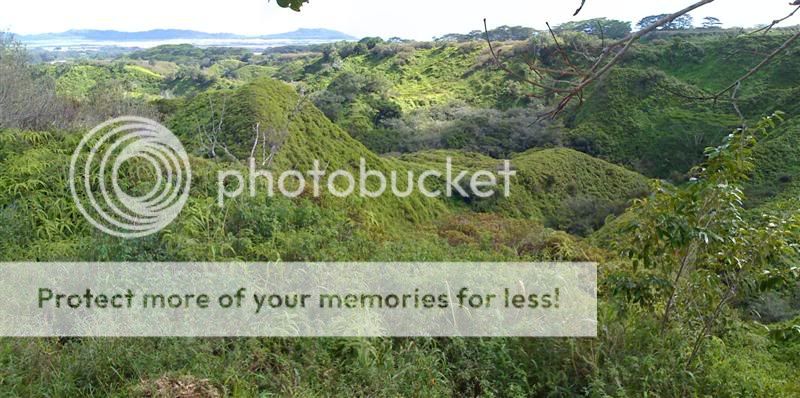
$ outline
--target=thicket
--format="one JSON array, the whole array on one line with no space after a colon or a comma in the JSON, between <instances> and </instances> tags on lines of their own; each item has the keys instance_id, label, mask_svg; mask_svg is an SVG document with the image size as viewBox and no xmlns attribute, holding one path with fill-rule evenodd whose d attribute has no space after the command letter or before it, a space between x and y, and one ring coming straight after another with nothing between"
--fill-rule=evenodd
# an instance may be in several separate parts
<instances>
[{"instance_id":1,"label":"thicket","mask_svg":"<svg viewBox=\"0 0 800 398\"><path fill-rule=\"evenodd\" d=\"M531 28L520 26L510 26L504 25L488 31L489 36L492 40L501 41L513 41L526 40L542 32ZM485 40L486 31L476 30L466 34L451 33L435 38L434 41L441 42L457 42L478 41Z\"/></svg>"},{"instance_id":2,"label":"thicket","mask_svg":"<svg viewBox=\"0 0 800 398\"><path fill-rule=\"evenodd\" d=\"M628 35L632 30L630 21L622 21L604 18L598 18L589 20L568 22L555 27L554 31L558 33L569 32L580 32L603 38L612 39L621 39Z\"/></svg>"},{"instance_id":3,"label":"thicket","mask_svg":"<svg viewBox=\"0 0 800 398\"><path fill-rule=\"evenodd\" d=\"M353 136L361 141L369 148L380 153L401 152L413 152L425 149L457 149L485 154L497 158L507 158L513 153L522 152L531 148L561 147L564 133L560 123L539 119L542 107L533 105L527 107L502 110L473 107L462 102L457 102L434 107L418 109L395 117L376 120L376 128L365 132L357 132Z\"/></svg>"},{"instance_id":4,"label":"thicket","mask_svg":"<svg viewBox=\"0 0 800 398\"><path fill-rule=\"evenodd\" d=\"M51 130L72 129L85 126L92 126L111 117L127 115L155 115L155 111L143 99L132 96L128 93L133 89L126 81L108 78L100 81L91 81L93 85L88 86L79 93L69 90L59 90L59 84L65 80L55 80L50 73L34 67L30 64L26 50L17 43L12 36L0 34L0 128L31 130Z\"/></svg>"},{"instance_id":5,"label":"thicket","mask_svg":"<svg viewBox=\"0 0 800 398\"><path fill-rule=\"evenodd\" d=\"M227 59L237 59L243 61L249 60L253 53L247 49L239 48L215 47L201 48L188 44L179 44L177 45L163 45L150 49L138 51L128 56L133 59L174 62L174 63L190 65L198 65L204 67L208 67L219 61Z\"/></svg>"}]
</instances>

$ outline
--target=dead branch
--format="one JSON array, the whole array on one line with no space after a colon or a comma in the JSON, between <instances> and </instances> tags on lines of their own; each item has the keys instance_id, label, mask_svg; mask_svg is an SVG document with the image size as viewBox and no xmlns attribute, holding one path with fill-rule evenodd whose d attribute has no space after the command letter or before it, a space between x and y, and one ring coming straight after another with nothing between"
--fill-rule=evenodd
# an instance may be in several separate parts
<instances>
[{"instance_id":1,"label":"dead branch","mask_svg":"<svg viewBox=\"0 0 800 398\"><path fill-rule=\"evenodd\" d=\"M514 78L545 91L545 95L552 94L564 94L553 109L540 115L540 118L554 118L566 109L569 104L577 98L582 104L583 100L583 91L590 85L610 71L615 65L619 63L634 43L646 35L684 15L715 1L716 0L701 0L681 10L660 19L651 25L641 30L628 35L624 38L614 42L604 48L591 67L582 73L577 82L569 82L568 87L564 88L553 87L530 79L514 71L499 59L499 54L492 44L486 19L484 19L484 31L491 55L498 67ZM548 22L548 28L555 41L555 45L569 67L556 73L563 77L572 75L579 70L571 61L557 39ZM529 62L528 66L540 77L542 69ZM542 98L532 93L532 97Z\"/></svg>"},{"instance_id":2,"label":"dead branch","mask_svg":"<svg viewBox=\"0 0 800 398\"><path fill-rule=\"evenodd\" d=\"M587 0L582 0L580 5L578 9L574 12L573 16L576 16L581 12L585 5L586 1Z\"/></svg>"},{"instance_id":3,"label":"dead branch","mask_svg":"<svg viewBox=\"0 0 800 398\"><path fill-rule=\"evenodd\" d=\"M771 31L775 26L790 18L796 14L800 10L800 6L798 6L788 15L786 17L772 21L770 24L762 28L749 33L752 34L756 34L763 31L764 36Z\"/></svg>"},{"instance_id":4,"label":"dead branch","mask_svg":"<svg viewBox=\"0 0 800 398\"><path fill-rule=\"evenodd\" d=\"M738 79L729 86L723 89L708 99L718 100L723 95L736 87L756 73L770 62L781 53L790 47L800 36L800 30L787 40L779 47L757 65L751 69L744 75Z\"/></svg>"},{"instance_id":5,"label":"dead branch","mask_svg":"<svg viewBox=\"0 0 800 398\"><path fill-rule=\"evenodd\" d=\"M746 120L741 111L738 105L737 96L739 90L741 86L741 83L738 83L732 93L731 98L732 105L740 120L742 126L742 130L745 130L747 127Z\"/></svg>"},{"instance_id":6,"label":"dead branch","mask_svg":"<svg viewBox=\"0 0 800 398\"><path fill-rule=\"evenodd\" d=\"M261 166L267 168L271 167L273 161L284 145L289 133L289 126L294 119L304 108L308 100L302 91L300 97L295 106L288 115L283 125L277 128L271 128L267 130L261 130L261 123L257 123L254 127L254 143L249 157L253 160L260 141L261 149Z\"/></svg>"},{"instance_id":7,"label":"dead branch","mask_svg":"<svg viewBox=\"0 0 800 398\"><path fill-rule=\"evenodd\" d=\"M215 110L213 99L209 98L209 105L211 116L210 124L212 130L208 130L207 125L196 121L198 131L208 142L208 153L210 158L217 159L218 157L216 150L217 147L221 148L225 155L234 160L239 161L231 152L224 141L221 137L223 133L224 120L226 111L226 107L227 101L223 101L219 115Z\"/></svg>"},{"instance_id":8,"label":"dead branch","mask_svg":"<svg viewBox=\"0 0 800 398\"><path fill-rule=\"evenodd\" d=\"M570 59L568 54L564 51L550 25L549 22L546 22L546 25L550 34L553 39L556 46L557 50L571 70L573 71L577 71L577 69L572 63Z\"/></svg>"},{"instance_id":9,"label":"dead branch","mask_svg":"<svg viewBox=\"0 0 800 398\"><path fill-rule=\"evenodd\" d=\"M716 0L702 0L672 14L666 16L657 21L653 24L637 32L629 34L627 37L613 43L604 49L597 61L589 70L580 82L574 85L560 101L554 109L541 115L541 117L548 117L553 118L562 112L577 97L582 96L583 92L588 86L611 70L623 57L626 54L633 44L646 35L684 15L696 9L711 3ZM613 52L613 57L603 65L603 63ZM614 53L615 49L621 48Z\"/></svg>"},{"instance_id":10,"label":"dead branch","mask_svg":"<svg viewBox=\"0 0 800 398\"><path fill-rule=\"evenodd\" d=\"M694 10L713 2L715 0L701 0L679 11L664 17L644 29L629 35L604 47L594 63L577 82L573 82L568 89L550 90L554 92L564 94L552 110L539 116L553 118L565 110L570 103L577 98L583 103L583 90L606 74L621 61L632 45L646 35L684 15ZM680 93L672 93L693 100L709 100L718 101L727 93L733 91L730 99L737 114L744 119L736 100L737 95L742 83L771 62L779 55L788 49L800 36L800 31L793 35L780 46L770 53L757 65L731 84L715 94L708 96L688 97ZM544 71L554 75L569 76L577 70L568 57L563 58L569 67L562 71L545 70L532 63L528 65L540 72ZM800 5L794 4L799 6L784 18L775 20L769 25L752 33L762 32L767 33L775 26L793 16L800 10ZM565 52L556 38L548 23L548 28L555 41L559 53L563 56ZM540 83L533 86L546 89ZM486 31L488 40L488 30L484 21ZM502 65L503 69L508 71L510 69ZM601 25L601 34L604 36Z\"/></svg>"},{"instance_id":11,"label":"dead branch","mask_svg":"<svg viewBox=\"0 0 800 398\"><path fill-rule=\"evenodd\" d=\"M605 35L604 26L600 20L597 20L596 24L597 24L600 31L601 40L601 44L604 49L605 47L606 42Z\"/></svg>"},{"instance_id":12,"label":"dead branch","mask_svg":"<svg viewBox=\"0 0 800 398\"><path fill-rule=\"evenodd\" d=\"M260 123L259 121L254 128L255 136L254 143L251 150L250 157L251 159L254 158L256 149L257 149L261 133L260 132Z\"/></svg>"},{"instance_id":13,"label":"dead branch","mask_svg":"<svg viewBox=\"0 0 800 398\"><path fill-rule=\"evenodd\" d=\"M514 71L504 64L499 58L498 54L495 50L490 38L487 21L484 17L484 25L486 40L489 46L490 52L496 65L512 77L536 87L553 92L567 92L569 91L544 85L519 74ZM534 98L539 96L531 94Z\"/></svg>"}]
</instances>

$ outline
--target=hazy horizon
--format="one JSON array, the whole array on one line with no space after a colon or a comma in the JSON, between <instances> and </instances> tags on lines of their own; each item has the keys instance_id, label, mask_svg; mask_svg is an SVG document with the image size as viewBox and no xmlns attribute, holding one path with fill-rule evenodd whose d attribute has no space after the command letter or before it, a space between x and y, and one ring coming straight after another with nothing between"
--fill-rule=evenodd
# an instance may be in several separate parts
<instances>
[{"instance_id":1,"label":"hazy horizon","mask_svg":"<svg viewBox=\"0 0 800 398\"><path fill-rule=\"evenodd\" d=\"M299 13L278 7L275 3L262 0L239 0L221 7L211 0L141 0L136 3L111 3L98 0L76 0L65 2L50 0L32 0L7 4L7 10L0 17L0 29L23 35L64 32L70 30L110 30L134 32L162 29L192 30L210 33L228 33L251 36L289 32L302 28L319 28L335 30L358 37L379 36L386 38L396 36L411 39L426 40L449 33L464 33L482 28L482 18L488 18L490 28L505 25L544 28L546 21L555 24L576 20L604 17L635 22L646 16L677 11L694 2L687 0L670 0L645 2L633 0L589 0L579 17L571 17L580 0L541 1L509 0L501 6L484 1L440 0L433 2L422 0L374 0L367 2L360 0L313 0ZM718 17L725 27L750 27L771 22L788 14L792 9L785 0L768 0L757 3L741 0L718 0L692 13L697 24L706 16ZM783 26L797 24L800 20L800 14L784 22Z\"/></svg>"}]
</instances>

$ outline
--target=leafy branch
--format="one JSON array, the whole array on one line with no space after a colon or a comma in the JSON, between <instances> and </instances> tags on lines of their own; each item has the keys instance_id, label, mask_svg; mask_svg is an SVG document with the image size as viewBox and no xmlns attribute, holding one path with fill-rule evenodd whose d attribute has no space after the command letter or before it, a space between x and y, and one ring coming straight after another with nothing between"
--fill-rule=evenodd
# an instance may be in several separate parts
<instances>
[{"instance_id":1,"label":"leafy branch","mask_svg":"<svg viewBox=\"0 0 800 398\"><path fill-rule=\"evenodd\" d=\"M630 247L622 251L637 265L643 263L646 268L658 264L665 276L673 275L662 318L662 332L668 327L672 314L677 311L677 303L683 280L707 281L706 290L720 290L720 301L703 316L702 323L685 366L689 369L724 308L738 295L748 293L746 288L765 275L781 274L786 265L797 260L798 217L794 216L787 219L769 215L749 220L745 215L743 185L754 168L752 152L759 138L766 136L780 118L780 113L764 119L752 128L739 128L727 137L721 146L707 149L705 162L693 170L694 177L689 183L679 187L667 186L657 183L653 197L637 201L631 211L634 216L626 224L623 230L630 233Z\"/></svg>"},{"instance_id":2,"label":"leafy branch","mask_svg":"<svg viewBox=\"0 0 800 398\"><path fill-rule=\"evenodd\" d=\"M304 4L309 2L309 0L276 0L277 3L280 7L285 8L289 8L295 11L299 12Z\"/></svg>"}]
</instances>

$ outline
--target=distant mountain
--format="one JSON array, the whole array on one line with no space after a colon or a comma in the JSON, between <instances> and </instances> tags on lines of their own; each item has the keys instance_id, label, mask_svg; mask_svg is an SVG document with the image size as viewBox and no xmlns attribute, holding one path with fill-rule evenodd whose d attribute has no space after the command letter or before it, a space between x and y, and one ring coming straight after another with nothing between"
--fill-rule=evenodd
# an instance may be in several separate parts
<instances>
[{"instance_id":1,"label":"distant mountain","mask_svg":"<svg viewBox=\"0 0 800 398\"><path fill-rule=\"evenodd\" d=\"M184 39L189 40L216 39L253 39L318 40L354 40L354 37L337 31L325 29L301 29L291 32L259 36L249 36L226 33L211 33L189 30L165 29L137 32L124 32L112 30L71 30L59 33L50 33L19 36L22 42L53 41L74 41L78 40L95 41L126 42L149 41L178 40Z\"/></svg>"},{"instance_id":2,"label":"distant mountain","mask_svg":"<svg viewBox=\"0 0 800 398\"><path fill-rule=\"evenodd\" d=\"M308 29L302 28L291 32L261 36L259 38L268 39L278 39L301 40L356 40L357 38L338 31L326 29Z\"/></svg>"},{"instance_id":3,"label":"distant mountain","mask_svg":"<svg viewBox=\"0 0 800 398\"><path fill-rule=\"evenodd\" d=\"M228 39L239 38L243 36L226 33L210 33L188 30L164 29L158 29L140 32L124 32L112 30L71 30L59 33L49 33L34 35L20 36L22 41L67 40L115 41L139 41L162 40L185 39Z\"/></svg>"}]
</instances>

